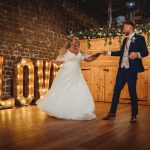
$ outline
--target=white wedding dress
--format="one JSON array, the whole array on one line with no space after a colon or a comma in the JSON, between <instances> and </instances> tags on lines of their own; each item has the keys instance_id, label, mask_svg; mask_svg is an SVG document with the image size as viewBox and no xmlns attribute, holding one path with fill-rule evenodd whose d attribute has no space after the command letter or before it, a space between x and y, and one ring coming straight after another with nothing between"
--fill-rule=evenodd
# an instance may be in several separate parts
<instances>
[{"instance_id":1,"label":"white wedding dress","mask_svg":"<svg viewBox=\"0 0 150 150\"><path fill-rule=\"evenodd\" d=\"M95 108L94 102L92 96L84 79L80 66L80 61L84 59L87 56L80 52L76 55L68 50L67 51L63 56L59 56L56 60L63 60L64 62L63 66L60 69L57 74L49 91L45 94L43 98L38 100L36 103L38 107L42 110L46 112L50 115L61 119L85 120L91 120L96 118L96 116L94 112Z\"/></svg>"}]
</instances>

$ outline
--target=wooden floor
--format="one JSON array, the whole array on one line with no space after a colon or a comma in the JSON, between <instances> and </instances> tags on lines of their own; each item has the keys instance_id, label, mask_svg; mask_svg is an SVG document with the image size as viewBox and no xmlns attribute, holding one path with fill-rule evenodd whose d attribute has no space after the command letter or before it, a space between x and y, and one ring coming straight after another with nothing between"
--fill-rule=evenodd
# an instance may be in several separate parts
<instances>
[{"instance_id":1,"label":"wooden floor","mask_svg":"<svg viewBox=\"0 0 150 150\"><path fill-rule=\"evenodd\" d=\"M133 125L129 123L130 115L130 105L126 104L120 104L117 117L115 120L103 121L102 118L108 110L110 103L96 103L96 109L97 119L93 121L74 121L62 120L56 119L39 110L36 106L28 106L14 109L0 110L0 150L150 150L150 106L139 106L139 115L138 117L139 123Z\"/></svg>"}]
</instances>

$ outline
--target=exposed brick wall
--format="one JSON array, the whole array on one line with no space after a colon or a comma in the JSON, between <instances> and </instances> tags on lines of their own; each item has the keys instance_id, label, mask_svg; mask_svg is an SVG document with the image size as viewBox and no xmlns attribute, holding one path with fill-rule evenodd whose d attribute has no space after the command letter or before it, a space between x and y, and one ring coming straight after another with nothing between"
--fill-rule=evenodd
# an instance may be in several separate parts
<instances>
[{"instance_id":1,"label":"exposed brick wall","mask_svg":"<svg viewBox=\"0 0 150 150\"><path fill-rule=\"evenodd\" d=\"M14 62L15 63L19 57L28 57L32 58L39 59L51 58L56 57L58 51L64 43L66 33L71 30L76 31L85 28L95 27L96 23L92 19L84 15L79 17L79 18L74 16L72 11L69 12L70 8L68 9L64 7L63 8L60 0L24 0L26 1L20 0L0 0L0 55L4 56L5 61L3 65L3 98L7 98L13 95L12 93L13 89L12 90L13 78L12 80Z\"/></svg>"}]
</instances>

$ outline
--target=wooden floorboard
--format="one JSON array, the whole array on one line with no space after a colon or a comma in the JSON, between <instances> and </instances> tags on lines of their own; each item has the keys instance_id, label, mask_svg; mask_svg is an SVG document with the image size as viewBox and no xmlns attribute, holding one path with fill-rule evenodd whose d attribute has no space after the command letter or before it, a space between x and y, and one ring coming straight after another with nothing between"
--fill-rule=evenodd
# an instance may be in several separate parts
<instances>
[{"instance_id":1,"label":"wooden floorboard","mask_svg":"<svg viewBox=\"0 0 150 150\"><path fill-rule=\"evenodd\" d=\"M102 118L107 112L111 103L96 103L96 111L97 119L92 121L83 121L61 120L52 117L41 111L35 106L30 106L12 109L0 110L0 150L150 150L150 106L139 106L139 110L138 123L132 125L129 123L130 115L130 104L120 104L119 107L117 117L116 119L108 121L103 121Z\"/></svg>"}]
</instances>

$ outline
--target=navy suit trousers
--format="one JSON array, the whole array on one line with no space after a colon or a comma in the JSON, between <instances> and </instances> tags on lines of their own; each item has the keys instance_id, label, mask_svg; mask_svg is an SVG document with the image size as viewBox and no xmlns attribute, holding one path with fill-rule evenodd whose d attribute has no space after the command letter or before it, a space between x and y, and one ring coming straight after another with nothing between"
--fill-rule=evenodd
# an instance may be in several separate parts
<instances>
[{"instance_id":1,"label":"navy suit trousers","mask_svg":"<svg viewBox=\"0 0 150 150\"><path fill-rule=\"evenodd\" d=\"M138 103L136 90L137 74L136 72L132 72L130 69L120 68L119 67L116 79L116 83L114 88L114 92L113 96L112 101L110 112L112 113L116 113L117 109L118 101L119 103L120 93L121 91L125 85L127 83L130 96L131 100L131 106L132 116L136 116L138 113Z\"/></svg>"}]
</instances>

